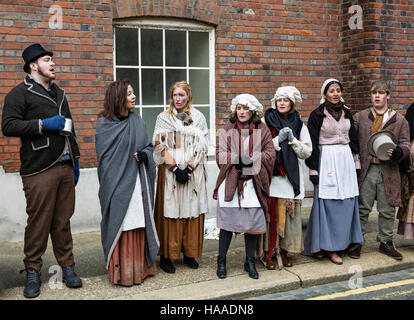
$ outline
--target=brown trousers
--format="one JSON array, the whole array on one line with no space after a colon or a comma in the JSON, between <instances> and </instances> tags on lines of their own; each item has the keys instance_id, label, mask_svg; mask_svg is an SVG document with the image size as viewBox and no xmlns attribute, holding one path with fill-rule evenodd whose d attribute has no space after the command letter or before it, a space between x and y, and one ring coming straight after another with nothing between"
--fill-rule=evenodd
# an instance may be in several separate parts
<instances>
[{"instance_id":1,"label":"brown trousers","mask_svg":"<svg viewBox=\"0 0 414 320\"><path fill-rule=\"evenodd\" d=\"M26 211L28 215L27 224L24 237L24 252L25 256L24 260L25 268L32 268L40 271L42 264L42 256L46 250L49 235L50 233L54 254L60 266L65 267L74 264L74 260L72 251L73 247L70 223L70 219L74 212L75 200L75 187L74 183L73 168L69 162L57 164L43 172L30 176L26 176L22 177L23 187L26 199Z\"/></svg>"},{"instance_id":2,"label":"brown trousers","mask_svg":"<svg viewBox=\"0 0 414 320\"><path fill-rule=\"evenodd\" d=\"M162 164L158 169L157 190L154 211L154 217L156 228L160 242L159 255L171 259L179 259L181 251L186 257L195 258L200 257L202 253L204 230L204 214L200 214L197 218L178 219L164 218L164 197L165 175L165 168Z\"/></svg>"}]
</instances>

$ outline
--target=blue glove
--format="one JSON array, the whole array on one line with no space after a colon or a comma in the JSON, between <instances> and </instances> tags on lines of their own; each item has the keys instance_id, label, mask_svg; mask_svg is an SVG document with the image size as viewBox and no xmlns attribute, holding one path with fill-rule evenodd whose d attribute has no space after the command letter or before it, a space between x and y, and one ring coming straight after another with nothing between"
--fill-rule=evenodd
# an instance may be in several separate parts
<instances>
[{"instance_id":1,"label":"blue glove","mask_svg":"<svg viewBox=\"0 0 414 320\"><path fill-rule=\"evenodd\" d=\"M79 160L75 160L74 166L73 168L74 176L75 186L76 186L79 179L80 174L79 165Z\"/></svg>"},{"instance_id":2,"label":"blue glove","mask_svg":"<svg viewBox=\"0 0 414 320\"><path fill-rule=\"evenodd\" d=\"M284 129L288 129L288 133L287 138L289 142L293 141L294 137L293 132L290 128L289 129L288 127Z\"/></svg>"},{"instance_id":3,"label":"blue glove","mask_svg":"<svg viewBox=\"0 0 414 320\"><path fill-rule=\"evenodd\" d=\"M281 129L278 135L278 138L279 144L283 142L283 141L287 139L288 135L288 131L284 129L287 129L285 128L283 128L283 129Z\"/></svg>"},{"instance_id":4,"label":"blue glove","mask_svg":"<svg viewBox=\"0 0 414 320\"><path fill-rule=\"evenodd\" d=\"M65 124L65 117L63 116L56 116L42 120L42 131L59 131L63 129Z\"/></svg>"}]
</instances>

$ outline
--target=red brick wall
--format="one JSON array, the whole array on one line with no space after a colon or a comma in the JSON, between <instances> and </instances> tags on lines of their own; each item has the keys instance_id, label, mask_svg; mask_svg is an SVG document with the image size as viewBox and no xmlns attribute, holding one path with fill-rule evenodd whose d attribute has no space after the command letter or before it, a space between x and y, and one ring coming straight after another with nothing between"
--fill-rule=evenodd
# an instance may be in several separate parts
<instances>
[{"instance_id":1,"label":"red brick wall","mask_svg":"<svg viewBox=\"0 0 414 320\"><path fill-rule=\"evenodd\" d=\"M245 92L253 94L268 108L277 87L284 85L295 85L301 92L304 100L301 112L305 120L311 111L319 105L321 84L327 77L335 77L344 81L346 102L356 109L366 107L367 99L364 95L372 79L384 77L392 81L395 96L391 103L399 109L408 106L413 89L413 53L414 7L411 0L400 0L396 5L383 4L379 1L363 1L364 30L350 30L348 26L348 8L356 1L344 0L253 0L249 1L213 0L145 0L83 0L79 1L1 0L0 7L0 105L2 109L5 95L23 79L21 52L31 43L39 42L46 48L54 51L57 65L57 82L66 92L73 114L81 150L81 167L95 167L94 133L97 113L101 109L106 85L113 79L113 46L112 19L152 16L182 18L203 22L216 27L216 119L218 128L226 123L231 100L235 95ZM19 170L19 138L4 138L0 133L0 164L9 172ZM51 16L48 11L53 4L63 7L63 30L50 29L48 23Z\"/></svg>"},{"instance_id":2,"label":"red brick wall","mask_svg":"<svg viewBox=\"0 0 414 320\"><path fill-rule=\"evenodd\" d=\"M197 20L216 26L216 122L218 127L226 124L231 100L238 94L247 92L255 95L265 107L270 107L270 101L279 85L296 85L304 97L302 112L305 118L319 104L320 86L327 77L339 77L339 55L340 43L338 36L340 29L338 21L340 7L338 0L322 1L263 0L245 1L197 1L193 0L181 1L143 1L126 0L113 2L114 18L123 18L148 15L155 16L167 16Z\"/></svg>"},{"instance_id":3,"label":"red brick wall","mask_svg":"<svg viewBox=\"0 0 414 320\"><path fill-rule=\"evenodd\" d=\"M94 141L94 134L97 114L102 105L104 90L105 86L113 79L113 69L112 65L113 55L112 24L112 16L110 0L90 1L72 1L8 0L0 2L0 103L2 111L5 95L16 85L21 82L26 75L23 71L22 51L31 43L39 42L47 49L53 51L57 70L57 83L66 93L74 120L82 157L81 162L82 167L96 167L96 159ZM17 171L20 165L19 154L20 138L6 138L0 135L0 165L3 165L6 172ZM54 15L49 13L49 9L53 4L61 6L63 10L63 26L62 30L49 28L49 19Z\"/></svg>"},{"instance_id":4,"label":"red brick wall","mask_svg":"<svg viewBox=\"0 0 414 320\"><path fill-rule=\"evenodd\" d=\"M361 110L370 105L369 92L370 86L373 80L382 78L389 81L391 85L391 97L390 104L396 109L404 111L413 101L412 96L414 89L414 75L413 71L414 63L414 3L410 0L395 1L395 4L390 4L386 1L365 1L361 6L363 10L363 29L357 29L351 30L348 25L349 18L354 14L348 14L348 9L355 1L343 1L341 21L341 36L342 40L341 51L341 77L346 90L345 97L347 103L355 110Z\"/></svg>"}]
</instances>

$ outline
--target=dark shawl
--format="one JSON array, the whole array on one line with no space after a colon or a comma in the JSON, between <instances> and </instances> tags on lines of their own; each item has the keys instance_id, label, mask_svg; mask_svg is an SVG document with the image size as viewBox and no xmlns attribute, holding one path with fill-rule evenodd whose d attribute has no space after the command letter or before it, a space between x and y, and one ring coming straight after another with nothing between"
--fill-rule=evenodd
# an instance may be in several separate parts
<instances>
[{"instance_id":1,"label":"dark shawl","mask_svg":"<svg viewBox=\"0 0 414 320\"><path fill-rule=\"evenodd\" d=\"M213 196L217 200L218 189L225 179L225 201L232 201L238 184L238 171L233 164L238 164L238 158L240 151L238 146L239 142L239 134L235 124L230 123L218 131L219 140L216 146L216 160L220 171L219 172ZM254 188L259 201L267 219L269 214L268 211L268 203L270 190L270 186L275 158L276 156L269 128L263 123L259 123L257 129L257 136L253 135L253 162L254 164L252 169L259 168L260 171L252 177Z\"/></svg>"},{"instance_id":2,"label":"dark shawl","mask_svg":"<svg viewBox=\"0 0 414 320\"><path fill-rule=\"evenodd\" d=\"M408 108L405 115L405 119L408 121L410 132L410 140L411 142L414 138L414 103L412 103Z\"/></svg>"},{"instance_id":3,"label":"dark shawl","mask_svg":"<svg viewBox=\"0 0 414 320\"><path fill-rule=\"evenodd\" d=\"M320 130L325 116L324 111L325 105L321 104L318 108L312 111L309 117L307 127L308 127L312 143L312 152L310 157L305 160L306 165L309 169L319 171L319 157L320 153L319 146L319 142ZM345 118L349 118L351 126L348 134L350 140L349 145L353 154L359 154L360 151L358 137L353 118L351 113L348 108L342 108L345 114Z\"/></svg>"},{"instance_id":4,"label":"dark shawl","mask_svg":"<svg viewBox=\"0 0 414 320\"><path fill-rule=\"evenodd\" d=\"M300 188L299 165L297 156L292 147L288 143L288 138L279 144L281 150L276 153L276 159L273 172L273 175L281 175L280 168L281 166L293 188L295 197L300 194ZM292 131L295 138L300 139L300 133L303 123L300 119L299 113L296 111L290 114L285 117L275 109L268 109L265 113L265 121L269 128L273 128L279 133L282 128L289 127Z\"/></svg>"},{"instance_id":5,"label":"dark shawl","mask_svg":"<svg viewBox=\"0 0 414 320\"><path fill-rule=\"evenodd\" d=\"M406 119L409 125L410 135L410 143L414 138L414 103L412 103L408 108L405 115L405 119ZM409 156L401 161L399 165L400 167L400 171L407 171L409 170L411 165Z\"/></svg>"},{"instance_id":6,"label":"dark shawl","mask_svg":"<svg viewBox=\"0 0 414 320\"><path fill-rule=\"evenodd\" d=\"M147 134L145 122L137 115L132 113L125 120L121 121L114 115L110 121L104 118L98 118L95 136L96 140L96 149L98 160L99 197L102 216L101 227L101 237L107 269L114 248L121 234L121 229L136 182L138 171L140 178L144 211L146 236L145 241L145 255L148 266L152 266L159 250L159 243L153 220L155 168L153 157L153 146ZM144 151L149 161L143 164L138 164L133 155L138 151Z\"/></svg>"}]
</instances>

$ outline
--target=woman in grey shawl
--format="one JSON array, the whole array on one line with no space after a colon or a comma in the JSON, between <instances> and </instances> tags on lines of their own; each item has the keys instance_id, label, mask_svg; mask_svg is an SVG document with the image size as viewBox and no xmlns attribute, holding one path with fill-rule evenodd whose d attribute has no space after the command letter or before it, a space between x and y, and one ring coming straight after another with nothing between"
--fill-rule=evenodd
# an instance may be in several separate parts
<instances>
[{"instance_id":1,"label":"woman in grey shawl","mask_svg":"<svg viewBox=\"0 0 414 320\"><path fill-rule=\"evenodd\" d=\"M96 141L96 150L98 158L99 197L102 215L101 228L101 237L110 283L128 286L141 283L147 276L155 274L157 270L154 262L159 248L159 243L153 218L155 167L152 154L153 146L146 133L146 126L143 120L133 112L136 97L128 80L119 80L110 84L105 94L104 109L100 114L98 121L95 135Z\"/></svg>"}]
</instances>

